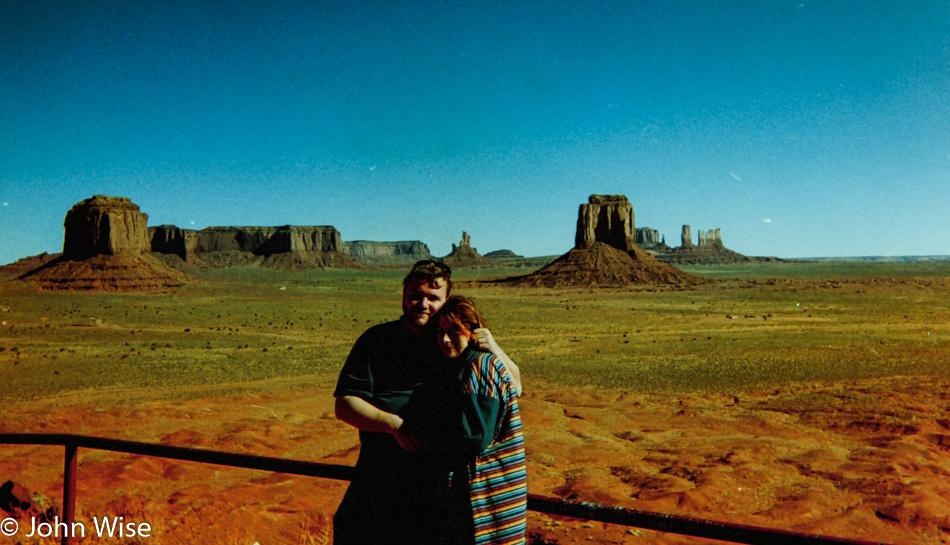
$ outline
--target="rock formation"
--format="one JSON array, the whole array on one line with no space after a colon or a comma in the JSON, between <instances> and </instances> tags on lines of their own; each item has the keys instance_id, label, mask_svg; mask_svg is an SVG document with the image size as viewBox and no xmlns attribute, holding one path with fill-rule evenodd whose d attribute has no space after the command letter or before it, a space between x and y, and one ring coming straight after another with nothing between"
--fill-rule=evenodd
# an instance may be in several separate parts
<instances>
[{"instance_id":1,"label":"rock formation","mask_svg":"<svg viewBox=\"0 0 950 545\"><path fill-rule=\"evenodd\" d=\"M665 236L661 236L658 230L646 227L642 228L636 228L636 244L642 249L649 251L653 253L669 251L671 248L665 244Z\"/></svg>"},{"instance_id":2,"label":"rock formation","mask_svg":"<svg viewBox=\"0 0 950 545\"><path fill-rule=\"evenodd\" d=\"M681 248L691 248L694 246L692 242L691 227L690 225L683 225L681 235Z\"/></svg>"},{"instance_id":3,"label":"rock formation","mask_svg":"<svg viewBox=\"0 0 950 545\"><path fill-rule=\"evenodd\" d=\"M519 255L510 250L506 249L502 249L486 253L484 257L491 259L524 259L524 256Z\"/></svg>"},{"instance_id":4,"label":"rock formation","mask_svg":"<svg viewBox=\"0 0 950 545\"><path fill-rule=\"evenodd\" d=\"M178 255L182 260L186 259L189 253L186 238L188 232L172 225L162 225L157 227L149 228L149 235L152 253L169 254L173 254Z\"/></svg>"},{"instance_id":5,"label":"rock formation","mask_svg":"<svg viewBox=\"0 0 950 545\"><path fill-rule=\"evenodd\" d=\"M0 510L15 519L26 520L34 519L34 523L44 523L55 525L58 521L60 514L60 508L53 503L48 497L39 492L32 492L21 484L8 480L0 488Z\"/></svg>"},{"instance_id":6,"label":"rock formation","mask_svg":"<svg viewBox=\"0 0 950 545\"><path fill-rule=\"evenodd\" d=\"M258 255L270 255L275 253L299 251L334 252L342 251L343 245L338 231L330 226L234 227L209 227L199 231L182 229L169 225L150 228L151 251L168 254L176 254L184 257L193 254L223 251L249 252Z\"/></svg>"},{"instance_id":7,"label":"rock formation","mask_svg":"<svg viewBox=\"0 0 950 545\"><path fill-rule=\"evenodd\" d=\"M620 195L590 195L588 203L580 205L575 242L575 249L590 249L595 242L602 242L623 251L630 251L635 245L634 211L626 196Z\"/></svg>"},{"instance_id":8,"label":"rock formation","mask_svg":"<svg viewBox=\"0 0 950 545\"><path fill-rule=\"evenodd\" d=\"M537 270L553 262L559 256L546 256L526 257L507 249L503 249L486 253L483 257L490 259L507 268L516 268L530 270Z\"/></svg>"},{"instance_id":9,"label":"rock formation","mask_svg":"<svg viewBox=\"0 0 950 545\"><path fill-rule=\"evenodd\" d=\"M647 228L635 228L635 241L637 245L643 248L660 244L660 235L658 230Z\"/></svg>"},{"instance_id":10,"label":"rock formation","mask_svg":"<svg viewBox=\"0 0 950 545\"><path fill-rule=\"evenodd\" d=\"M188 278L152 257L146 224L147 216L139 211L139 207L126 198L97 195L74 205L68 212L64 222L64 247L60 256L18 277L33 282L42 289L61 290L161 290L182 285Z\"/></svg>"},{"instance_id":11,"label":"rock formation","mask_svg":"<svg viewBox=\"0 0 950 545\"><path fill-rule=\"evenodd\" d=\"M143 255L150 252L150 245L146 224L148 216L140 212L139 207L126 198L96 195L75 205L67 212L64 223L65 234L64 243L64 257L74 260L80 260L102 254L112 255L124 252L137 255Z\"/></svg>"},{"instance_id":12,"label":"rock formation","mask_svg":"<svg viewBox=\"0 0 950 545\"><path fill-rule=\"evenodd\" d=\"M707 231L705 234L706 246L709 249L722 249L724 248L721 237L721 229L718 228Z\"/></svg>"},{"instance_id":13,"label":"rock formation","mask_svg":"<svg viewBox=\"0 0 950 545\"><path fill-rule=\"evenodd\" d=\"M38 255L21 258L15 262L0 267L0 282L9 280L13 280L29 272L39 268L56 259L61 257L62 253L52 254L44 253Z\"/></svg>"},{"instance_id":14,"label":"rock formation","mask_svg":"<svg viewBox=\"0 0 950 545\"><path fill-rule=\"evenodd\" d=\"M673 264L723 264L753 261L765 258L751 258L730 250L724 246L721 234L721 229L717 228L706 231L698 231L696 245L691 238L691 226L683 224L682 233L682 243L680 247L656 252L656 257L662 261Z\"/></svg>"},{"instance_id":15,"label":"rock formation","mask_svg":"<svg viewBox=\"0 0 950 545\"><path fill-rule=\"evenodd\" d=\"M720 228L697 231L696 243L692 238L692 229L690 225L682 225L682 241L679 247L671 248L665 244L665 237L660 237L658 231L648 228L636 228L636 239L639 246L661 261L672 264L688 264L692 265L715 264L722 264L757 261L774 261L778 258L748 257L728 249L724 246ZM660 243L656 242L659 237Z\"/></svg>"},{"instance_id":16,"label":"rock formation","mask_svg":"<svg viewBox=\"0 0 950 545\"><path fill-rule=\"evenodd\" d=\"M588 203L580 206L574 248L550 264L527 276L510 279L504 282L519 286L544 287L554 288L561 287L621 286L633 284L665 284L686 285L700 283L699 279L657 260L637 246L635 239L634 215L632 206L625 196L617 195L605 196L591 195Z\"/></svg>"},{"instance_id":17,"label":"rock formation","mask_svg":"<svg viewBox=\"0 0 950 545\"><path fill-rule=\"evenodd\" d=\"M458 245L453 244L451 253L442 258L442 262L455 268L462 267L468 267L489 266L498 264L492 260L478 254L477 250L471 246L470 236L467 232L463 232L462 239Z\"/></svg>"},{"instance_id":18,"label":"rock formation","mask_svg":"<svg viewBox=\"0 0 950 545\"><path fill-rule=\"evenodd\" d=\"M294 270L325 267L359 267L360 263L345 254L339 232L331 226L226 227L210 227L200 230L185 230L169 224L149 229L152 252L159 256L178 256L187 264L200 268L217 268L257 263L264 267Z\"/></svg>"},{"instance_id":19,"label":"rock formation","mask_svg":"<svg viewBox=\"0 0 950 545\"><path fill-rule=\"evenodd\" d=\"M362 268L363 265L354 259L341 252L319 251L290 251L288 252L278 252L264 256L260 263L261 267L284 270L308 270L320 268Z\"/></svg>"},{"instance_id":20,"label":"rock formation","mask_svg":"<svg viewBox=\"0 0 950 545\"><path fill-rule=\"evenodd\" d=\"M360 240L343 242L343 252L364 264L377 266L392 265L401 265L411 264L423 259L434 259L427 245L420 241L378 242Z\"/></svg>"}]
</instances>

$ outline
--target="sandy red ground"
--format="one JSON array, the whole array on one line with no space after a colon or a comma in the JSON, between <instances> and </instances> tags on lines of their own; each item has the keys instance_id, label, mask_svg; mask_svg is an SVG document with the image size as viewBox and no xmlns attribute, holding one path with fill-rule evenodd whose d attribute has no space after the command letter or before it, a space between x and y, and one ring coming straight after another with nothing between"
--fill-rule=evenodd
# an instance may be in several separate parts
<instances>
[{"instance_id":1,"label":"sandy red ground","mask_svg":"<svg viewBox=\"0 0 950 545\"><path fill-rule=\"evenodd\" d=\"M796 385L734 395L681 395L571 389L528 379L521 404L526 432L530 493L745 524L897 544L950 544L950 381L913 376L853 383ZM91 392L5 405L0 413L0 432L64 432L349 465L359 452L356 432L333 418L331 384L323 379L310 383L297 380L254 385L226 394L209 388L181 398L174 392L138 391ZM342 482L96 451L80 450L77 511L82 520L111 514L152 525L152 537L138 542L170 544L215 543L231 544L328 543L332 515L346 487ZM529 543L699 543L703 540L581 520L530 514ZM11 479L58 502L62 488L62 447L0 446L0 481Z\"/></svg>"}]
</instances>

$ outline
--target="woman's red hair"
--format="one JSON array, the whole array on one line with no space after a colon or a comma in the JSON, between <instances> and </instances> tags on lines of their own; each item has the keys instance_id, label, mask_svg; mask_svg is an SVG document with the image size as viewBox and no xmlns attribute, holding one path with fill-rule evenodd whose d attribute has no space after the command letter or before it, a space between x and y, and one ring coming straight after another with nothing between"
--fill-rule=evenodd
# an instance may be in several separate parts
<instances>
[{"instance_id":1,"label":"woman's red hair","mask_svg":"<svg viewBox=\"0 0 950 545\"><path fill-rule=\"evenodd\" d=\"M446 301L441 308L440 314L446 317L449 323L469 333L473 332L476 329L486 327L487 322L483 315L479 313L472 301L463 296L451 296Z\"/></svg>"}]
</instances>

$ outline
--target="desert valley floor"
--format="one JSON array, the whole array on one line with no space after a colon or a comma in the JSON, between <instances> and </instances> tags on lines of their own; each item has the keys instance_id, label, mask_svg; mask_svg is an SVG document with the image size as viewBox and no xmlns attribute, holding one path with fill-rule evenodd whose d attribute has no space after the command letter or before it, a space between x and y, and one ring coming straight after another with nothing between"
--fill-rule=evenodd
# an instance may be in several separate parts
<instances>
[{"instance_id":1,"label":"desert valley floor","mask_svg":"<svg viewBox=\"0 0 950 545\"><path fill-rule=\"evenodd\" d=\"M499 342L520 362L526 390L520 402L525 423L530 493L745 524L897 544L950 544L950 266L939 264L755 264L690 270L711 281L687 288L573 289L514 288L475 282L498 271L464 273L458 292L472 296L487 315ZM73 433L340 464L353 464L359 448L356 432L333 418L332 386L351 343L367 326L398 317L399 271L318 271L297 273L244 269L200 273L196 282L167 294L40 293L21 282L0 282L0 380L4 386L0 433ZM87 450L79 452L78 518L112 515L152 524L153 536L119 543L221 543L226 544L329 543L332 515L346 487L341 482ZM529 514L529 543L703 543L697 539L569 518ZM11 480L58 503L62 489L62 447L0 445L0 481ZM24 544L57 541L16 538Z\"/></svg>"}]
</instances>

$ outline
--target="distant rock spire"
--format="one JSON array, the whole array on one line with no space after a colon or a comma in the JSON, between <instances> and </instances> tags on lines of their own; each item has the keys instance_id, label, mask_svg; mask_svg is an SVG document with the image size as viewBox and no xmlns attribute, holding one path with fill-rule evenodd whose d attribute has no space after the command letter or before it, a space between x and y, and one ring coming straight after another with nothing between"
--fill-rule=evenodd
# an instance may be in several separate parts
<instances>
[{"instance_id":1,"label":"distant rock spire","mask_svg":"<svg viewBox=\"0 0 950 545\"><path fill-rule=\"evenodd\" d=\"M463 232L461 240L458 245L452 244L452 252L448 255L442 258L443 262L453 267L482 266L496 264L496 262L479 254L476 249L471 246L471 240L470 236L467 232Z\"/></svg>"},{"instance_id":2,"label":"distant rock spire","mask_svg":"<svg viewBox=\"0 0 950 545\"><path fill-rule=\"evenodd\" d=\"M691 226L689 225L682 225L681 244L681 248L691 248L695 246L692 241Z\"/></svg>"}]
</instances>

